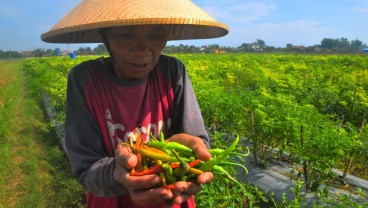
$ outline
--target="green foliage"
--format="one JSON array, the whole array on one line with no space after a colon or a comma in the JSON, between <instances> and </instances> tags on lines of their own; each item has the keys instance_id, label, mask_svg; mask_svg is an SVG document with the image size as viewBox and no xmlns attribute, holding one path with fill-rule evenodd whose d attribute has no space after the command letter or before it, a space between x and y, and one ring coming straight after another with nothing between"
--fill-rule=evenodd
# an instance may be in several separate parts
<instances>
[{"instance_id":1,"label":"green foliage","mask_svg":"<svg viewBox=\"0 0 368 208\"><path fill-rule=\"evenodd\" d=\"M206 55L176 55L186 64L203 113L206 125L213 130L241 135L249 138L255 143L279 149L281 153L287 152L295 162L307 161L310 165L310 171L318 175L327 177L332 167L342 163L347 159L352 148L358 148L360 161L364 163L368 159L361 149L367 141L361 134L365 134L366 124L362 128L362 123L368 114L368 80L368 61L365 55L290 55L248 54L208 54ZM254 123L255 135L251 134L251 114L254 114ZM361 127L363 133L357 133ZM302 136L305 143L300 142Z\"/></svg>"},{"instance_id":2,"label":"green foliage","mask_svg":"<svg viewBox=\"0 0 368 208\"><path fill-rule=\"evenodd\" d=\"M293 162L308 164L308 171L310 175L309 184L318 184L330 179L332 168L336 167L344 169L343 164L350 159L351 153L354 152L353 166L362 169L368 160L367 148L368 142L367 118L368 114L368 60L366 55L306 55L272 54L188 54L186 55L174 55L184 62L192 83L207 127L213 132L220 132L227 135L239 135L254 143L258 154L264 163L274 156L273 151L278 151L277 157L286 156ZM58 57L50 58L27 59L26 66L33 77L32 85L36 88L47 93L50 97L55 107L60 113L60 122L63 122L63 112L65 101L66 74L73 66L82 61L93 57L80 57L76 60ZM232 185L224 186L222 181L216 181L212 184L206 187L204 193L208 193L211 198L207 203L221 203L213 192L241 195L232 189ZM224 202L222 197L221 204L226 202L227 207L239 205L243 197L239 197L240 201ZM214 146L227 144L225 136L224 139L214 139ZM198 203L206 203L204 198Z\"/></svg>"},{"instance_id":3,"label":"green foliage","mask_svg":"<svg viewBox=\"0 0 368 208\"><path fill-rule=\"evenodd\" d=\"M23 60L0 62L0 156L1 160L0 165L0 207L83 207L84 192L71 173L69 165L65 155L61 150L58 140L53 133L52 129L43 116L43 111L39 104L39 100L34 95L34 89L29 85L28 78L22 66Z\"/></svg>"},{"instance_id":4,"label":"green foliage","mask_svg":"<svg viewBox=\"0 0 368 208\"><path fill-rule=\"evenodd\" d=\"M27 58L24 65L27 71L28 75L32 77L30 81L30 85L34 88L37 93L36 95L40 98L45 94L51 98L50 101L54 108L57 113L57 117L58 123L63 123L64 121L65 100L66 92L67 77L69 70L73 68L77 64L90 59L96 58L96 56L90 56L78 57L78 59L72 59L68 57L64 56L65 57L54 57L32 58Z\"/></svg>"}]
</instances>

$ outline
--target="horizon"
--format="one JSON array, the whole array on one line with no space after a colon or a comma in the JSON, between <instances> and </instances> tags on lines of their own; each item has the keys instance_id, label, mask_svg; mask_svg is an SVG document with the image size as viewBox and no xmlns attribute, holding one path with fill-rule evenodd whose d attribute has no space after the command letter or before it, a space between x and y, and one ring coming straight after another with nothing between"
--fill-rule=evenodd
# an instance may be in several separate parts
<instances>
[{"instance_id":1,"label":"horizon","mask_svg":"<svg viewBox=\"0 0 368 208\"><path fill-rule=\"evenodd\" d=\"M230 30L228 35L220 38L212 39L169 41L166 45L190 45L199 46L217 44L223 47L237 47L244 43L251 43L262 39L267 46L284 47L288 44L307 47L320 44L325 37L335 39L346 38L350 41L359 40L366 44L368 43L368 21L368 1L362 0L341 0L337 1L329 0L319 1L315 0L305 1L300 0L290 1L264 0L254 1L234 0L222 1L202 0L192 0L195 4L219 21L228 25ZM0 50L7 51L31 51L38 48L47 49L59 48L63 50L76 50L80 47L89 47L94 48L99 44L54 44L46 43L40 40L40 35L46 32L53 26L65 15L81 1L79 0L66 0L62 1L50 0L46 1L40 0L29 1L23 0L3 1L0 10L0 43Z\"/></svg>"}]
</instances>

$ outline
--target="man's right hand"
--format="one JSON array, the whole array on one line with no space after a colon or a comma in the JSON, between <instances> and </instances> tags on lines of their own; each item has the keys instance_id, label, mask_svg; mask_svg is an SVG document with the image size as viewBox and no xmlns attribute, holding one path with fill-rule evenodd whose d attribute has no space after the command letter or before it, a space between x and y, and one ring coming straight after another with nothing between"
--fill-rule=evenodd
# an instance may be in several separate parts
<instances>
[{"instance_id":1,"label":"man's right hand","mask_svg":"<svg viewBox=\"0 0 368 208\"><path fill-rule=\"evenodd\" d=\"M159 176L155 174L146 175L142 176L130 176L130 170L134 168L137 164L138 159L136 155L132 152L131 148L127 146L119 146L115 151L115 157L116 165L115 169L113 173L114 180L122 184L126 187L129 192L131 199L134 204L140 206L151 205L156 205L164 203L169 200L173 198L173 193L169 189L161 187L162 188L151 188L160 184L161 180Z\"/></svg>"}]
</instances>

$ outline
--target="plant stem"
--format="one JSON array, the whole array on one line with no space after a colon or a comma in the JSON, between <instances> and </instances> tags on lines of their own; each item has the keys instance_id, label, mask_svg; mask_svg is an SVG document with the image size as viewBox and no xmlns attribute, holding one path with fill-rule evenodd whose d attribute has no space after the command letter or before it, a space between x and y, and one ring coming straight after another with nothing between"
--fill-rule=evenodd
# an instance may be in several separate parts
<instances>
[{"instance_id":1,"label":"plant stem","mask_svg":"<svg viewBox=\"0 0 368 208\"><path fill-rule=\"evenodd\" d=\"M310 180L308 166L308 161L307 161L303 159L302 161L303 166L304 178L305 182L305 186L306 190L310 190L311 186L310 188ZM301 146L303 150L304 142L304 136L303 138L304 131L304 127L302 124L300 128L301 134L300 138L301 140Z\"/></svg>"}]
</instances>

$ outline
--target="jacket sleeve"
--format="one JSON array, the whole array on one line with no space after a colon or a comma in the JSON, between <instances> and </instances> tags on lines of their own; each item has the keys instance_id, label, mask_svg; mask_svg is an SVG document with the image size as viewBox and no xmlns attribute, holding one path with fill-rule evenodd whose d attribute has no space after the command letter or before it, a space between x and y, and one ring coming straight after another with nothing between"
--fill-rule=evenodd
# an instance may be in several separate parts
<instances>
[{"instance_id":1,"label":"jacket sleeve","mask_svg":"<svg viewBox=\"0 0 368 208\"><path fill-rule=\"evenodd\" d=\"M91 65L85 63L76 67L70 71L68 78L66 102L65 135L65 151L70 161L72 171L79 183L83 186L85 190L97 196L104 197L111 197L128 193L124 186L116 182L113 178L113 171L115 167L115 160L113 157L109 157L102 142L102 137L99 128L93 118L87 106L85 98L84 89L87 78L87 70Z\"/></svg>"},{"instance_id":2,"label":"jacket sleeve","mask_svg":"<svg viewBox=\"0 0 368 208\"><path fill-rule=\"evenodd\" d=\"M210 147L210 139L206 130L198 102L196 97L191 83L185 68L184 64L178 59L166 56L162 56L162 63L161 67L167 75L172 84L174 91L175 100L173 124L173 133L185 133L202 138L207 147Z\"/></svg>"}]
</instances>

